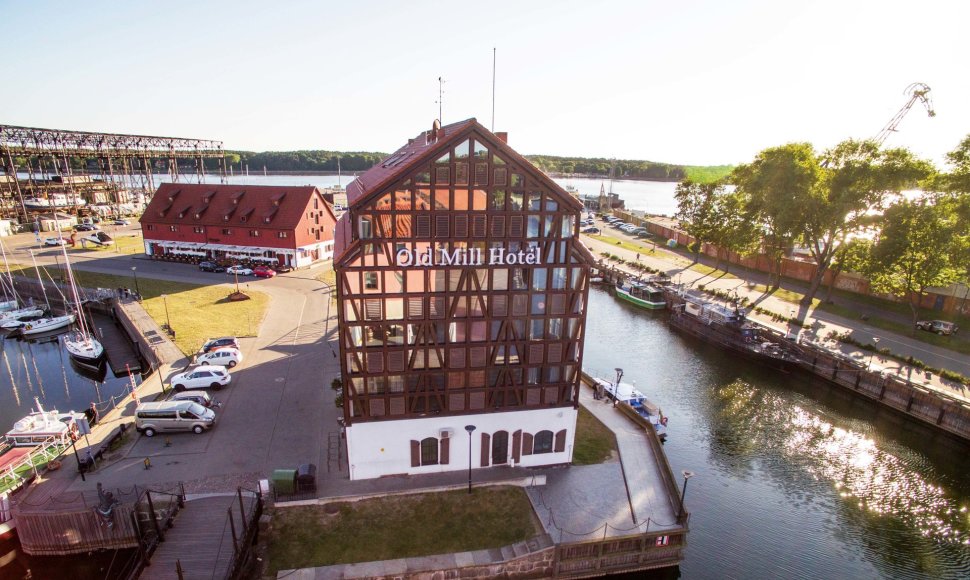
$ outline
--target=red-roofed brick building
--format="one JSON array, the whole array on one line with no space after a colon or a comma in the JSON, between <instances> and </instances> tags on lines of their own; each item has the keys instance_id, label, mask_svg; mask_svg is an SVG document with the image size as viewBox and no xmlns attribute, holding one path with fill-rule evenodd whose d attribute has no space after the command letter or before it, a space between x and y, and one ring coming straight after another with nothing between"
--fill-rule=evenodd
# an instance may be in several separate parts
<instances>
[{"instance_id":1,"label":"red-roofed brick building","mask_svg":"<svg viewBox=\"0 0 970 580\"><path fill-rule=\"evenodd\" d=\"M317 188L312 186L262 186L165 183L161 185L140 220L147 254L157 259L193 262L211 260L226 263L281 265L302 267L333 257L335 217L331 206Z\"/></svg>"}]
</instances>

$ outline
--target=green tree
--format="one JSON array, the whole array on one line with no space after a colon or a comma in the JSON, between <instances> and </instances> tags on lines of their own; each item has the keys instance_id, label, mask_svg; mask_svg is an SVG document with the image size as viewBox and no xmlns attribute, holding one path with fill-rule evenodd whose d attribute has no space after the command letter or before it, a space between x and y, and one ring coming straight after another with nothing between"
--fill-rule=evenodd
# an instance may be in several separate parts
<instances>
[{"instance_id":1,"label":"green tree","mask_svg":"<svg viewBox=\"0 0 970 580\"><path fill-rule=\"evenodd\" d=\"M892 294L907 301L912 312L914 333L919 314L919 307L928 288L932 286L947 286L960 278L962 266L954 263L956 255L953 237L958 227L956 214L949 202L938 203L932 197L912 201L902 200L885 210L883 226L878 242L874 245L868 274L874 290Z\"/></svg>"},{"instance_id":2,"label":"green tree","mask_svg":"<svg viewBox=\"0 0 970 580\"><path fill-rule=\"evenodd\" d=\"M724 185L715 183L703 184L695 183L689 180L685 180L678 184L675 190L675 199L678 205L678 209L675 216L679 221L682 229L695 240L691 247L694 254L693 264L699 260L699 254L704 243L713 242L713 233L716 223L715 198L724 192Z\"/></svg>"},{"instance_id":3,"label":"green tree","mask_svg":"<svg viewBox=\"0 0 970 580\"><path fill-rule=\"evenodd\" d=\"M738 166L732 173L731 180L745 200L745 208L751 222L756 224L762 236L762 251L770 259L769 285L776 290L780 285L780 267L783 256L791 247L802 228L804 217L804 208L792 200L804 200L812 198L819 182L822 169L811 145L807 143L794 143L763 150L752 163Z\"/></svg>"},{"instance_id":4,"label":"green tree","mask_svg":"<svg viewBox=\"0 0 970 580\"><path fill-rule=\"evenodd\" d=\"M730 270L730 251L743 255L749 254L755 250L759 239L750 215L744 209L744 197L737 192L728 192L722 186L714 197L712 225L709 235L717 250L715 268L719 269L722 256L725 260L725 273Z\"/></svg>"},{"instance_id":5,"label":"green tree","mask_svg":"<svg viewBox=\"0 0 970 580\"><path fill-rule=\"evenodd\" d=\"M839 245L834 254L830 269L830 278L824 301L830 302L837 277L843 272L848 271L862 273L868 271L872 252L872 240L865 238L852 238Z\"/></svg>"}]
</instances>

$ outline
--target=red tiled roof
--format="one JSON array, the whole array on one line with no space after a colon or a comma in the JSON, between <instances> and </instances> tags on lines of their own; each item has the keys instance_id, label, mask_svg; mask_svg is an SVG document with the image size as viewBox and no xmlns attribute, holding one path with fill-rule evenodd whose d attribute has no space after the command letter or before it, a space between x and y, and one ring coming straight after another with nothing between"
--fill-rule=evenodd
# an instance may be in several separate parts
<instances>
[{"instance_id":1,"label":"red tiled roof","mask_svg":"<svg viewBox=\"0 0 970 580\"><path fill-rule=\"evenodd\" d=\"M159 188L146 209L141 219L142 223L205 225L210 226L245 223L283 229L293 229L298 225L314 193L318 190L312 186L264 186L164 183ZM228 222L223 219L227 213L230 217ZM269 223L264 222L266 217L272 218Z\"/></svg>"},{"instance_id":2,"label":"red tiled roof","mask_svg":"<svg viewBox=\"0 0 970 580\"><path fill-rule=\"evenodd\" d=\"M348 185L346 193L348 205L354 204L357 200L378 189L382 189L385 183L393 181L410 169L417 160L430 157L429 153L448 149L447 143L452 137L468 128L477 124L476 119L473 118L442 127L438 131L436 140L430 141L431 130L423 132L396 151L364 173Z\"/></svg>"},{"instance_id":3,"label":"red tiled roof","mask_svg":"<svg viewBox=\"0 0 970 580\"><path fill-rule=\"evenodd\" d=\"M351 206L378 191L382 191L413 169L417 164L427 162L449 150L455 144L457 136L475 131L490 139L490 145L503 153L505 157L527 169L533 169L535 177L546 182L549 187L561 194L563 201L582 209L582 203L570 195L552 180L509 146L506 142L478 123L474 117L466 120L442 127L438 130L436 139L432 140L432 130L423 132L349 184L347 188L347 203Z\"/></svg>"}]
</instances>

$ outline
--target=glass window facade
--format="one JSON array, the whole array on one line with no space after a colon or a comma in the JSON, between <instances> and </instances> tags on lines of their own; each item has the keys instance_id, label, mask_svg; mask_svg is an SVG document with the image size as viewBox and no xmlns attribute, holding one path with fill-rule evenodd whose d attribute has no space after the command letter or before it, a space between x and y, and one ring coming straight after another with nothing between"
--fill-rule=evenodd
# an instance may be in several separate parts
<instances>
[{"instance_id":1,"label":"glass window facade","mask_svg":"<svg viewBox=\"0 0 970 580\"><path fill-rule=\"evenodd\" d=\"M342 373L347 390L344 416L348 423L429 415L493 412L577 405L590 260L578 240L578 218L582 207L559 194L557 186L483 135L471 134L441 145L440 153L407 168L387 190L368 192L348 209L352 242L337 265Z\"/></svg>"}]
</instances>

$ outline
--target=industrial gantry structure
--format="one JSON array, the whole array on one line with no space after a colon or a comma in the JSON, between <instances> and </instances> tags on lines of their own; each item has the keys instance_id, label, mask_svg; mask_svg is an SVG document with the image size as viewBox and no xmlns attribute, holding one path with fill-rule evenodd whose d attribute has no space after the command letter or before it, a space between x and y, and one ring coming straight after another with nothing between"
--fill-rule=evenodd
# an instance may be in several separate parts
<instances>
[{"instance_id":1,"label":"industrial gantry structure","mask_svg":"<svg viewBox=\"0 0 970 580\"><path fill-rule=\"evenodd\" d=\"M165 174L170 182L187 180L203 183L207 174L206 160L210 160L209 171L225 183L226 166L222 142L210 140L88 132L0 125L0 157L4 172L0 176L0 213L28 224L41 212L65 211L78 215L118 215L138 213L150 198L156 187L156 174Z\"/></svg>"}]
</instances>

